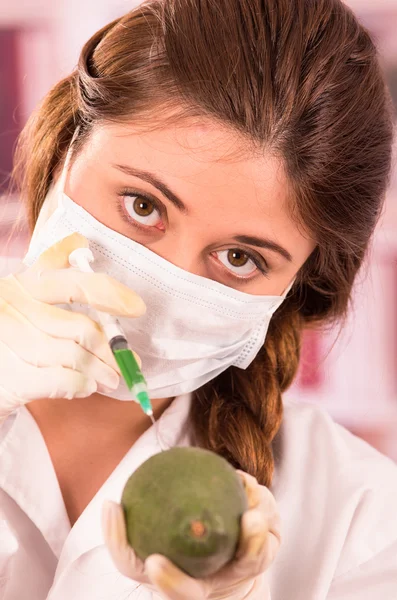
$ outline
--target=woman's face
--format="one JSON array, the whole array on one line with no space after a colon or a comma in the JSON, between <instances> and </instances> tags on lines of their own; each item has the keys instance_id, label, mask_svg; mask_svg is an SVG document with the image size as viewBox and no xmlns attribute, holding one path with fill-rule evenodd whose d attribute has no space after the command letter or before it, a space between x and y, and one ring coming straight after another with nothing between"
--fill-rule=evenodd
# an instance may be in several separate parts
<instances>
[{"instance_id":1,"label":"woman's face","mask_svg":"<svg viewBox=\"0 0 397 600\"><path fill-rule=\"evenodd\" d=\"M189 272L215 280L227 286L255 295L281 295L315 247L314 241L300 229L290 216L288 208L288 186L281 162L265 152L260 156L249 155L237 137L210 122L203 121L203 125L169 126L150 132L134 129L133 125L115 124L97 126L71 166L65 189L66 194L106 226L143 245L173 264Z\"/></svg>"}]
</instances>

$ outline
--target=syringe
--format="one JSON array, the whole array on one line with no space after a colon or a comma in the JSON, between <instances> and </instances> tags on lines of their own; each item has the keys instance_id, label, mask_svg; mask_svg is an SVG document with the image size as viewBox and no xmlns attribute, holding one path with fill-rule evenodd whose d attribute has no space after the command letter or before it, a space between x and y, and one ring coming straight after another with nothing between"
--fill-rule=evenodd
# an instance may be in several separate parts
<instances>
[{"instance_id":1,"label":"syringe","mask_svg":"<svg viewBox=\"0 0 397 600\"><path fill-rule=\"evenodd\" d=\"M112 352L119 367L124 380L133 397L140 405L145 414L149 416L154 424L155 422L146 382L119 322L115 317L106 313L96 310L95 312L107 339ZM94 260L94 256L89 248L78 248L69 255L69 262L71 266L77 268L83 272L94 272L90 265Z\"/></svg>"}]
</instances>

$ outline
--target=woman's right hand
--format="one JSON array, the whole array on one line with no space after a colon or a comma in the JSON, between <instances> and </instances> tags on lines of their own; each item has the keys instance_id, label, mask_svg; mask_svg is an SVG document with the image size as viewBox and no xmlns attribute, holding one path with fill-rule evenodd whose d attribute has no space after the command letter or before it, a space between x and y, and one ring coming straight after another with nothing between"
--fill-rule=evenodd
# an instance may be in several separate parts
<instances>
[{"instance_id":1,"label":"woman's right hand","mask_svg":"<svg viewBox=\"0 0 397 600\"><path fill-rule=\"evenodd\" d=\"M113 315L129 317L140 317L146 310L143 300L130 289L105 274L99 273L83 273L70 267L68 259L71 252L77 248L88 247L88 242L82 235L75 233L62 240L43 253L34 265L20 273L0 279L0 422L21 405L40 398L67 398L86 397L98 391L117 388L119 381L119 371L101 327L87 316L80 313L68 311L54 305L76 302L86 304Z\"/></svg>"}]
</instances>

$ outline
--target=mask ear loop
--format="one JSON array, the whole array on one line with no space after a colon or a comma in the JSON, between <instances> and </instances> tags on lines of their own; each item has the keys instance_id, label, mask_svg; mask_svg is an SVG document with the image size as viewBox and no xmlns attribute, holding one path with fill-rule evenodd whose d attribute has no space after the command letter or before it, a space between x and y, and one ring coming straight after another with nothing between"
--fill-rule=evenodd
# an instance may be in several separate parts
<instances>
[{"instance_id":1,"label":"mask ear loop","mask_svg":"<svg viewBox=\"0 0 397 600\"><path fill-rule=\"evenodd\" d=\"M56 200L56 205L50 208L47 204L47 211L46 208L46 202L41 208L40 213L30 240L28 250L22 262L27 266L29 266L30 256L31 250L40 232L46 224L49 217L59 205L60 200L64 191L67 176L72 153L73 146L77 138L81 126L77 126L74 132L68 149L63 167L59 178L56 182L52 182L50 187L49 192L56 194L55 198Z\"/></svg>"},{"instance_id":2,"label":"mask ear loop","mask_svg":"<svg viewBox=\"0 0 397 600\"><path fill-rule=\"evenodd\" d=\"M59 189L62 194L64 193L68 171L73 151L73 147L76 140L78 136L80 130L80 126L77 126L74 132L70 143L67 152L65 160L60 177L59 184Z\"/></svg>"},{"instance_id":3,"label":"mask ear loop","mask_svg":"<svg viewBox=\"0 0 397 600\"><path fill-rule=\"evenodd\" d=\"M290 283L283 293L280 295L285 299L291 289L297 278L296 276L295 276Z\"/></svg>"}]
</instances>

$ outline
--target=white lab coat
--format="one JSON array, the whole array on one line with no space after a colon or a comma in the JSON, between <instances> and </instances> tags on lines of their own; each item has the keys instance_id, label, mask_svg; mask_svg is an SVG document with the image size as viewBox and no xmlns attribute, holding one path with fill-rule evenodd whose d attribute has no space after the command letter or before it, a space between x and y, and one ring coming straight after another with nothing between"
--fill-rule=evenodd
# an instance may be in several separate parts
<instances>
[{"instance_id":1,"label":"white lab coat","mask_svg":"<svg viewBox=\"0 0 397 600\"><path fill-rule=\"evenodd\" d=\"M274 564L269 568L271 600L397 600L397 465L337 424L320 408L284 400L284 420L275 448L276 468L272 489L281 512L282 544ZM0 508L4 520L0 527L0 600L149 600L152 596L144 587L120 574L113 565L103 541L100 523L100 512L104 499L120 500L122 490L130 474L149 457L164 448L189 444L188 428L184 428L189 407L190 395L177 397L156 424L143 434L126 455L71 529L55 473L41 432L27 409L23 407L6 421L0 430Z\"/></svg>"}]
</instances>

